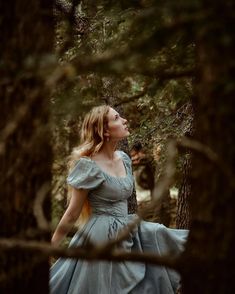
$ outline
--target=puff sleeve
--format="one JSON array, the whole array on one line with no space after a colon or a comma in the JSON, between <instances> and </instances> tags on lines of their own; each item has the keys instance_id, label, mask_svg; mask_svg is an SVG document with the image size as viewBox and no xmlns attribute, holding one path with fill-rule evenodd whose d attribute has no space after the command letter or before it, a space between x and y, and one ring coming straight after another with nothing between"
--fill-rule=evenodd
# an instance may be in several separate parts
<instances>
[{"instance_id":1,"label":"puff sleeve","mask_svg":"<svg viewBox=\"0 0 235 294\"><path fill-rule=\"evenodd\" d=\"M69 174L67 178L67 183L75 188L80 189L80 188L90 190L97 188L100 185L105 181L105 179L100 171L89 158L80 158L73 169Z\"/></svg>"}]
</instances>

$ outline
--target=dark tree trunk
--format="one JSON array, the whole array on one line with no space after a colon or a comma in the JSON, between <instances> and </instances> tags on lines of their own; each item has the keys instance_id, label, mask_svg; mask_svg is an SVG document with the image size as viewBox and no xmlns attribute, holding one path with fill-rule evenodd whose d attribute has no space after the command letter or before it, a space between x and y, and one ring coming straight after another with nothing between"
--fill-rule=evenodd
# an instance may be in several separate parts
<instances>
[{"instance_id":1,"label":"dark tree trunk","mask_svg":"<svg viewBox=\"0 0 235 294\"><path fill-rule=\"evenodd\" d=\"M234 213L235 209L234 186L231 182L234 176L230 178L224 174L229 173L235 174L235 149L234 145L235 131L235 114L234 101L235 93L234 78L235 66L234 62L235 56L235 39L233 31L235 24L235 8L234 1L201 1L203 10L210 9L210 14L197 32L197 56L198 60L197 93L195 100L195 139L201 142L216 152L227 168L222 168L199 154L192 157L192 193L191 202L192 214L191 231L184 255L187 261L182 267L183 287L183 293L194 294L235 293L235 272L234 268L235 260L234 250L235 238L235 220Z\"/></svg>"},{"instance_id":2,"label":"dark tree trunk","mask_svg":"<svg viewBox=\"0 0 235 294\"><path fill-rule=\"evenodd\" d=\"M34 202L36 198L45 195L44 210L45 215L49 220L50 208L49 194L51 177L50 169L52 157L49 132L48 119L49 101L48 92L44 85L44 77L42 71L47 64L48 57L53 47L53 29L52 0L31 1L13 0L1 1L0 8L1 20L0 24L1 38L0 52L1 60L0 108L1 106L0 129L1 136L0 147L0 166L1 172L0 189L1 193L0 218L1 222L0 233L1 238L21 238L26 239L49 240L49 233L39 229L34 208ZM25 250L5 250L1 247L0 260L0 292L9 294L14 293L48 293L48 277L49 267L48 260L37 252L29 253Z\"/></svg>"},{"instance_id":3,"label":"dark tree trunk","mask_svg":"<svg viewBox=\"0 0 235 294\"><path fill-rule=\"evenodd\" d=\"M189 178L189 174L191 170L191 160L190 155L189 155L185 157L183 165L182 182L179 191L178 202L177 206L176 227L179 229L189 229L190 223L190 218L189 201L191 193L191 184Z\"/></svg>"},{"instance_id":4,"label":"dark tree trunk","mask_svg":"<svg viewBox=\"0 0 235 294\"><path fill-rule=\"evenodd\" d=\"M177 229L189 229L190 227L191 214L189 205L191 196L191 180L190 178L192 166L191 159L192 154L191 154L190 150L187 150L183 157L182 178L180 185L178 199L177 203L176 224ZM194 131L193 121L194 117L194 112L192 102L191 100L186 106L184 113L186 115L184 132L184 136L187 137L192 138Z\"/></svg>"}]
</instances>

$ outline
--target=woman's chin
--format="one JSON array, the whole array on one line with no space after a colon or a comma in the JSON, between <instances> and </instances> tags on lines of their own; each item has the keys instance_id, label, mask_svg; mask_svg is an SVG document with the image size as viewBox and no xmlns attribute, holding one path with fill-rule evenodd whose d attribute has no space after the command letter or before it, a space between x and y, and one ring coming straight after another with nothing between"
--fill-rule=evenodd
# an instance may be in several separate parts
<instances>
[{"instance_id":1,"label":"woman's chin","mask_svg":"<svg viewBox=\"0 0 235 294\"><path fill-rule=\"evenodd\" d=\"M118 139L119 140L117 141L122 140L128 137L129 135L130 137L130 132L128 131L126 131L124 135Z\"/></svg>"}]
</instances>

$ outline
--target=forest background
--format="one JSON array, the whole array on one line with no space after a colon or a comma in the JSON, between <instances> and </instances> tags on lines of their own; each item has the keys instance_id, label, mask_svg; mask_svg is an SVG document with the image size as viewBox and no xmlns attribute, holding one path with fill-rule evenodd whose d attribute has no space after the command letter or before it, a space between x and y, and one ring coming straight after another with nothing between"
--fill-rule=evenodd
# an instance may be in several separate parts
<instances>
[{"instance_id":1,"label":"forest background","mask_svg":"<svg viewBox=\"0 0 235 294\"><path fill-rule=\"evenodd\" d=\"M1 172L0 243L1 249L0 258L1 264L0 285L3 293L29 292L48 293L48 255L67 256L73 254L81 258L92 258L86 251L70 252L51 248L46 241L50 239L48 224L51 215L50 194L56 196L62 207L53 201L53 219L60 215L66 201L66 186L64 181L67 173L66 158L78 141L78 132L84 115L92 106L107 103L117 108L128 120L132 130L131 138L120 147L128 153L136 151L142 158L136 166L142 165L145 169L139 179L140 183L151 190L153 203L145 217L165 217L163 198L167 199L169 188L173 186L179 187L179 196L176 227L190 227L190 234L185 251L179 259L169 256L163 258L143 256L118 256L122 258L137 260L144 257L147 262L165 265L176 269L182 274L182 293L234 293L234 256L233 251L234 237L234 138L235 132L233 99L234 89L234 35L232 31L234 23L234 1L151 1L39 1L9 1L0 4L2 40L0 49L1 55L1 133L0 144ZM99 251L95 258L116 259L111 250L105 257ZM136 209L135 194L129 204L130 212Z\"/></svg>"}]
</instances>

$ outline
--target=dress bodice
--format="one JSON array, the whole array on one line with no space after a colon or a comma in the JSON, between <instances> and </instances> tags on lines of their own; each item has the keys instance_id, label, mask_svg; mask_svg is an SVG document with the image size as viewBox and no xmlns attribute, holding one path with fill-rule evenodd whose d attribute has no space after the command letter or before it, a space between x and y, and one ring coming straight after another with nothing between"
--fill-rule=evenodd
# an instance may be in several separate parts
<instances>
[{"instance_id":1,"label":"dress bodice","mask_svg":"<svg viewBox=\"0 0 235 294\"><path fill-rule=\"evenodd\" d=\"M132 195L133 187L133 178L131 166L131 161L128 155L122 151L119 150L118 152L123 161L124 166L127 174L123 177L118 177L112 176L105 172L98 166L96 162L88 157L81 157L76 164L74 168L68 176L67 181L70 185L78 189L81 188L89 190L88 197L89 202L91 206L93 214L105 214L121 216L127 215L127 199Z\"/></svg>"}]
</instances>

